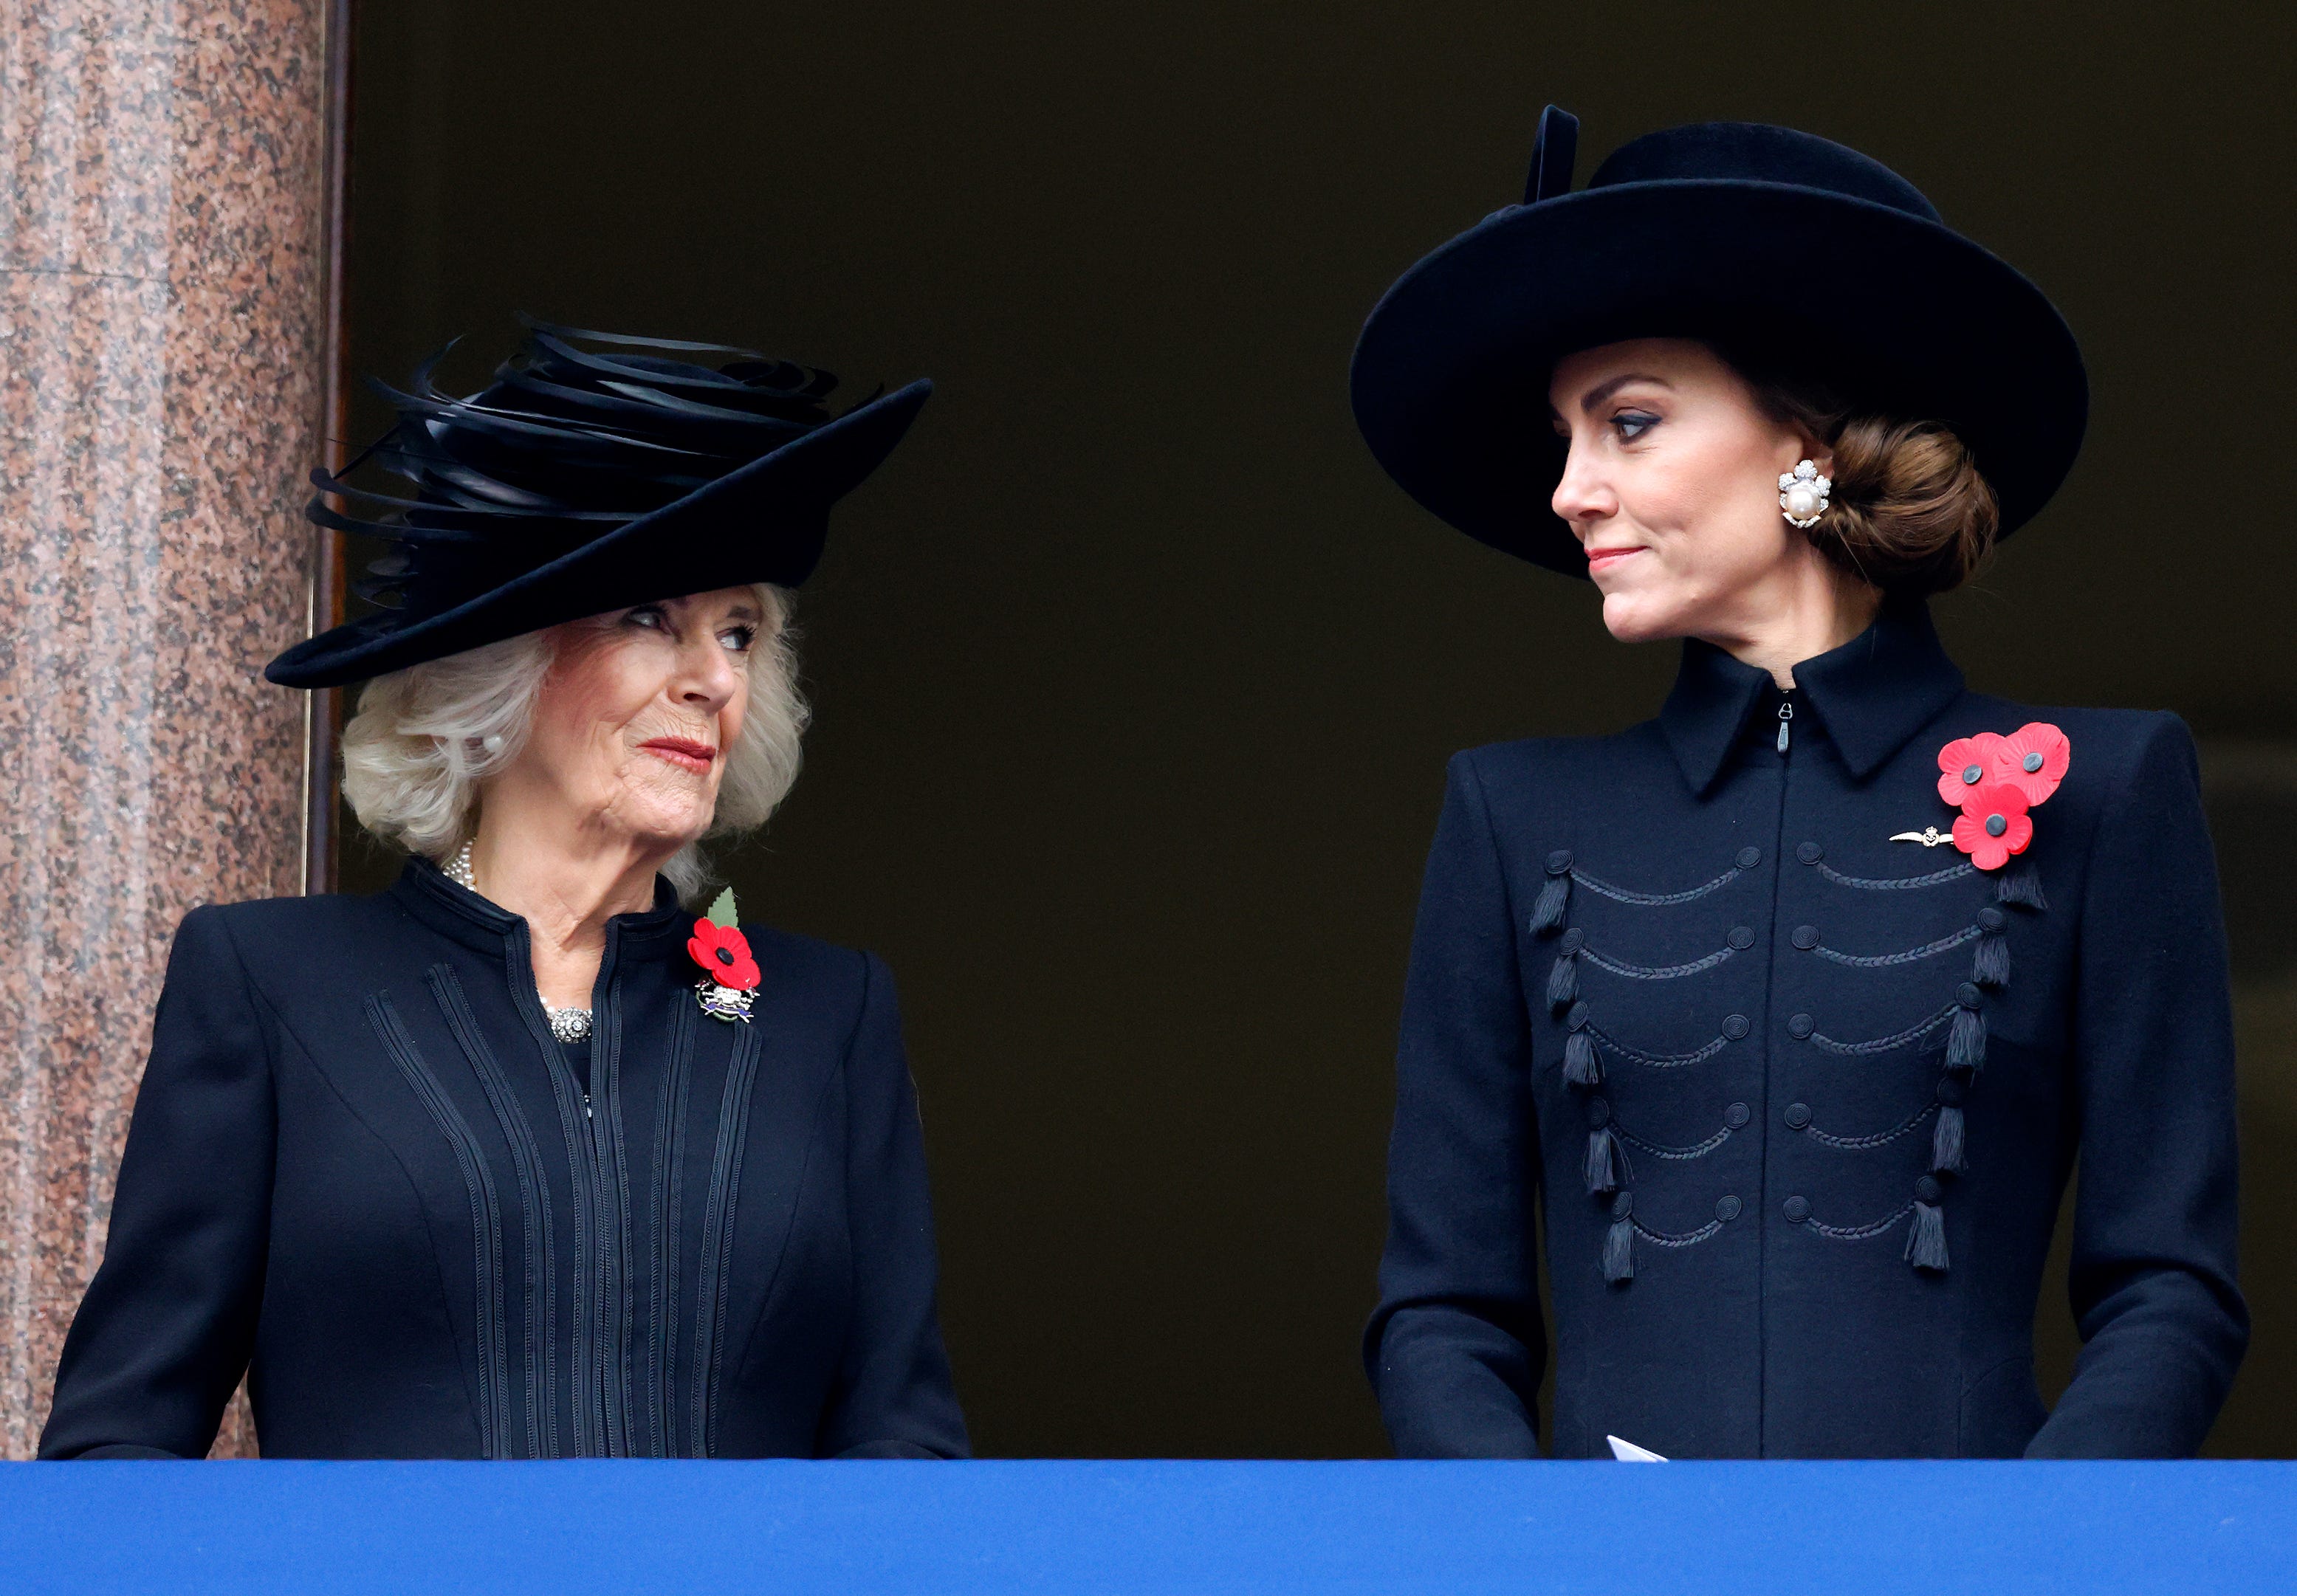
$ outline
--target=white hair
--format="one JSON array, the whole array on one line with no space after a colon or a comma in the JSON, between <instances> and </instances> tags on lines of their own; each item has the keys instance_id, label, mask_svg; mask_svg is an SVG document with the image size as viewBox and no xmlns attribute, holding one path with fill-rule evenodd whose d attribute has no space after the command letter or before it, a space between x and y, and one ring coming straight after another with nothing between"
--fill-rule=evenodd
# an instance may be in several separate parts
<instances>
[{"instance_id":1,"label":"white hair","mask_svg":"<svg viewBox=\"0 0 2297 1596\"><path fill-rule=\"evenodd\" d=\"M342 734L343 791L361 825L376 836L442 864L475 832L481 785L520 753L553 655L547 633L533 632L375 678L366 686ZM753 587L762 618L748 659L750 693L741 728L727 757L713 815L704 841L737 835L762 825L793 786L801 764L801 738L811 715L797 686L790 594L767 583ZM663 868L682 899L691 900L713 879L697 843L681 849Z\"/></svg>"}]
</instances>

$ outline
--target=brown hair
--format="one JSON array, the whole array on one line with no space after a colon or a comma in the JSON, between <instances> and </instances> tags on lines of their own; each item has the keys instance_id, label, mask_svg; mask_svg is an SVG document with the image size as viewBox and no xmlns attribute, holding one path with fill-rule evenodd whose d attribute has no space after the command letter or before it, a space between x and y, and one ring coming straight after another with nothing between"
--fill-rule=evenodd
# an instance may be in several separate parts
<instances>
[{"instance_id":1,"label":"brown hair","mask_svg":"<svg viewBox=\"0 0 2297 1596\"><path fill-rule=\"evenodd\" d=\"M1823 383L1750 369L1726 351L1718 351L1749 383L1758 404L1774 420L1801 428L1832 451L1831 506L1806 534L1824 554L1853 574L1893 596L1927 596L1959 587L1979 569L1994 547L2000 520L1996 498L1963 441L1948 426L1931 421L1900 421L1861 410L1843 401Z\"/></svg>"}]
</instances>

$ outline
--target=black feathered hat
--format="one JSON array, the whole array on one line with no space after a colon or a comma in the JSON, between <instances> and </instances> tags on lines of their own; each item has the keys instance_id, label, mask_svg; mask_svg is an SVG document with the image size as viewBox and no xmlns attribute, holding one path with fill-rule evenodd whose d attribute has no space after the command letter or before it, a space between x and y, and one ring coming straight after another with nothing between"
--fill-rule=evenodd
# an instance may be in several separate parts
<instances>
[{"instance_id":1,"label":"black feathered hat","mask_svg":"<svg viewBox=\"0 0 2297 1596\"><path fill-rule=\"evenodd\" d=\"M341 514L315 498L306 514L321 526L387 539L395 547L357 590L384 608L298 644L271 662L264 674L277 684L310 689L356 681L606 610L757 581L795 587L811 572L823 547L830 506L875 469L903 436L933 388L922 380L833 416L825 402L837 383L829 374L730 346L591 333L529 321L527 341L482 393L461 399L441 392L432 377L443 351L417 369L405 391L376 384L399 413L397 425L342 474L368 464L415 484L413 498L370 492L316 471L314 484L366 514Z\"/></svg>"},{"instance_id":2,"label":"black feathered hat","mask_svg":"<svg viewBox=\"0 0 2297 1596\"><path fill-rule=\"evenodd\" d=\"M1526 196L1421 259L1392 286L1369 317L1354 353L1351 391L1358 424L1381 465L1423 506L1482 542L1550 567L1585 577L1584 553L1549 505L1565 459L1548 417L1547 386L1556 361L1578 350L1638 337L1680 336L1759 350L1873 412L1952 427L1997 494L2004 538L2039 511L2071 470L2087 424L2087 381L2074 337L2042 292L2009 265L1951 229L1916 188L1869 157L1812 135L1761 124L1702 124L1653 132L1620 147L1572 193L1577 119L1550 105L1541 119Z\"/></svg>"}]
</instances>

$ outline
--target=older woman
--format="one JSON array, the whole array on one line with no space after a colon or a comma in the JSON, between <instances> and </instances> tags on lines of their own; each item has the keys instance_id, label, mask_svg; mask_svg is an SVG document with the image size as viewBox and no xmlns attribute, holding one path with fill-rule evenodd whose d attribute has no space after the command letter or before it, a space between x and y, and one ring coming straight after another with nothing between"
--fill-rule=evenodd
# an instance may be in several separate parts
<instances>
[{"instance_id":1,"label":"older woman","mask_svg":"<svg viewBox=\"0 0 2297 1596\"><path fill-rule=\"evenodd\" d=\"M1557 1456L1603 1456L1612 1436L1667 1456L2121 1456L2190 1454L2206 1436L2244 1348L2248 1320L2235 1279L2235 1100L2224 935L2189 735L2169 714L2029 708L1968 690L1925 610L2044 506L2075 459L2087 394L2072 336L2029 282L1947 226L1915 189L1865 156L1787 128L1733 125L1672 128L1627 144L1572 193L1574 121L1549 110L1527 196L1414 267L1372 314L1354 370L1356 414L1380 462L1424 505L1488 545L1592 580L1618 639L1685 638L1679 679L1656 720L1612 736L1509 743L1458 755L1429 863L1405 1002L1390 1173L1392 1224L1366 1362L1398 1450L1416 1455L1534 1455L1546 1341L1534 1259L1543 1240L1552 1286ZM2038 1394L2030 1344L2038 1287L2063 1189L2079 1159L2071 1294L2085 1351L2054 1411Z\"/></svg>"},{"instance_id":2,"label":"older woman","mask_svg":"<svg viewBox=\"0 0 2297 1596\"><path fill-rule=\"evenodd\" d=\"M891 977L877 958L734 920L728 894L702 919L679 906L704 884L698 843L761 825L794 779L805 712L794 685L786 595L816 563L830 506L892 450L930 391L922 382L831 417L827 374L730 350L540 329L483 394L450 399L420 373L376 458L418 489L391 501L321 478L379 518L314 517L393 539L400 551L376 568L398 605L289 650L268 674L303 688L371 678L345 734L345 789L364 826L413 855L388 892L200 909L178 931L119 1182L106 1255L66 1341L43 1457L202 1456L243 1371L266 1455L310 1457L959 1456L967 1445L935 1319L935 1266L924 1158Z\"/></svg>"}]
</instances>

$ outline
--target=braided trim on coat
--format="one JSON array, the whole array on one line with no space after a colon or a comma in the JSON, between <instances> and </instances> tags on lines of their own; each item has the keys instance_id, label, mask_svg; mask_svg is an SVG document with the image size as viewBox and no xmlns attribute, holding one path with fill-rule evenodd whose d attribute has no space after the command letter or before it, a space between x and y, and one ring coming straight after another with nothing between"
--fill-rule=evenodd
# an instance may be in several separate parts
<instances>
[{"instance_id":1,"label":"braided trim on coat","mask_svg":"<svg viewBox=\"0 0 2297 1596\"><path fill-rule=\"evenodd\" d=\"M1916 1205L1911 1201L1885 1218L1864 1225L1846 1227L1827 1225L1814 1219L1804 1221L1805 1227L1817 1234L1831 1239L1851 1241L1866 1239L1886 1233L1912 1213Z\"/></svg>"},{"instance_id":2,"label":"braided trim on coat","mask_svg":"<svg viewBox=\"0 0 2297 1596\"><path fill-rule=\"evenodd\" d=\"M1692 961L1670 967L1650 967L1629 964L1610 958L1599 953L1591 946L1583 946L1577 956L1611 974L1636 980L1668 980L1696 974L1716 967L1733 956L1739 950L1726 947Z\"/></svg>"},{"instance_id":3,"label":"braided trim on coat","mask_svg":"<svg viewBox=\"0 0 2297 1596\"><path fill-rule=\"evenodd\" d=\"M1888 1036L1856 1042L1843 1042L1814 1032L1807 1040L1823 1050L1840 1056L1866 1056L1895 1050L1919 1041L1950 1022L1962 1005L1950 1002L1936 1014L1911 1027Z\"/></svg>"},{"instance_id":4,"label":"braided trim on coat","mask_svg":"<svg viewBox=\"0 0 2297 1596\"><path fill-rule=\"evenodd\" d=\"M1654 1054L1625 1044L1591 1023L1586 1028L1605 1049L1634 1062L1658 1068L1675 1068L1696 1065L1713 1056L1728 1044L1727 1039L1718 1036L1693 1052L1676 1055Z\"/></svg>"},{"instance_id":5,"label":"braided trim on coat","mask_svg":"<svg viewBox=\"0 0 2297 1596\"><path fill-rule=\"evenodd\" d=\"M1914 890L1944 884L1975 873L1975 867L1968 862L1959 863L1926 875L1908 877L1868 878L1848 876L1820 861L1815 865L1824 878L1841 885L1867 891Z\"/></svg>"},{"instance_id":6,"label":"braided trim on coat","mask_svg":"<svg viewBox=\"0 0 2297 1596\"><path fill-rule=\"evenodd\" d=\"M1870 968L1887 967L1914 962L1963 945L1984 934L1982 928L1974 924L1950 935L1917 948L1892 954L1861 956L1842 953L1821 945L1810 950L1817 956L1844 966Z\"/></svg>"},{"instance_id":7,"label":"braided trim on coat","mask_svg":"<svg viewBox=\"0 0 2297 1596\"><path fill-rule=\"evenodd\" d=\"M1932 1101L1891 1130L1862 1137L1845 1137L1821 1131L1815 1124L1803 1126L1802 1133L1823 1145L1841 1149L1864 1150L1886 1145L1917 1129L1937 1112L1939 1105Z\"/></svg>"},{"instance_id":8,"label":"braided trim on coat","mask_svg":"<svg viewBox=\"0 0 2297 1596\"><path fill-rule=\"evenodd\" d=\"M1591 876L1574 868L1569 872L1571 879L1578 884L1600 895L1622 903L1642 906L1669 906L1692 901L1708 895L1724 887L1745 872L1735 866L1718 877L1702 885L1686 891L1665 894L1641 893L1617 886Z\"/></svg>"},{"instance_id":9,"label":"braided trim on coat","mask_svg":"<svg viewBox=\"0 0 2297 1596\"><path fill-rule=\"evenodd\" d=\"M1632 1220L1634 1230L1640 1237L1663 1247L1678 1248L1698 1245L1723 1230L1722 1222L1711 1221L1693 1231L1677 1234L1657 1231L1647 1227L1639 1220Z\"/></svg>"}]
</instances>

